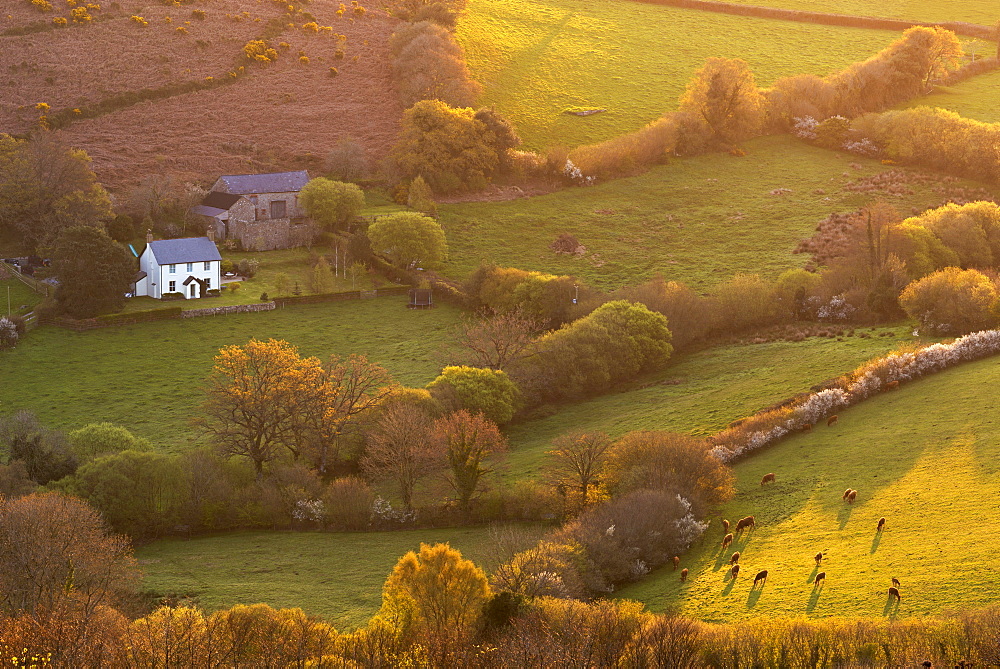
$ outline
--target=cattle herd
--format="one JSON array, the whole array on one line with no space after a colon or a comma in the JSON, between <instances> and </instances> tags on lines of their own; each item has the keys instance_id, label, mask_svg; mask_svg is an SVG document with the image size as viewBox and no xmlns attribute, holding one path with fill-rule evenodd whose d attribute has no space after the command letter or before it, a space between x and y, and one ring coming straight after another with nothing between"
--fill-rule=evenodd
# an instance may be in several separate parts
<instances>
[{"instance_id":1,"label":"cattle herd","mask_svg":"<svg viewBox=\"0 0 1000 669\"><path fill-rule=\"evenodd\" d=\"M735 533L728 532L731 526L730 521L723 519L721 523L724 536L721 545L721 550L725 551L735 540L735 535L739 535L743 532L755 529L756 523L754 516L747 516L736 522ZM730 579L735 580L740 572L740 551L735 551L730 558ZM888 596L890 600L901 601L899 579L892 577L892 586L888 588ZM767 580L768 570L758 571L754 579L752 588L763 587ZM857 490L849 488L843 493L842 500L849 504L853 504L857 496ZM814 589L824 586L827 575L825 571L817 573L813 581ZM776 473L768 473L761 478L761 486L776 482ZM883 531L887 521L885 517L880 517L877 523L876 534L880 535ZM818 552L814 557L816 567L820 566L824 557L824 552ZM686 581L690 570L686 568L681 571L680 581ZM680 558L675 556L673 561L675 571L680 563ZM832 416L834 422L837 416Z\"/></svg>"}]
</instances>

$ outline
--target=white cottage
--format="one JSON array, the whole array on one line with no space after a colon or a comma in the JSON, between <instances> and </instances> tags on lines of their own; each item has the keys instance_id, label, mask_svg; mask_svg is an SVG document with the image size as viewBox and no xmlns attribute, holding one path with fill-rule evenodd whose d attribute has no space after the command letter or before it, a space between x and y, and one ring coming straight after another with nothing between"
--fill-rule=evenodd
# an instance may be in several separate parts
<instances>
[{"instance_id":1,"label":"white cottage","mask_svg":"<svg viewBox=\"0 0 1000 669\"><path fill-rule=\"evenodd\" d=\"M221 256L214 242L207 237L149 241L139 259L140 271L135 294L161 299L167 294L179 294L186 299L205 297L208 290L221 289Z\"/></svg>"}]
</instances>

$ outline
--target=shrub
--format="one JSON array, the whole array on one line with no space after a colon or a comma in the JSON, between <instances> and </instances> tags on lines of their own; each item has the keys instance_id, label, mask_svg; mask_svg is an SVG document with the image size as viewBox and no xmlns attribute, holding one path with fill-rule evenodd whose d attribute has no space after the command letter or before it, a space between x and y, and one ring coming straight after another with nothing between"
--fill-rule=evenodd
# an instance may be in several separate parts
<instances>
[{"instance_id":1,"label":"shrub","mask_svg":"<svg viewBox=\"0 0 1000 669\"><path fill-rule=\"evenodd\" d=\"M437 205L433 198L433 194L423 177L418 175L409 185L407 197L407 206L420 212L432 215L437 214Z\"/></svg>"},{"instance_id":2,"label":"shrub","mask_svg":"<svg viewBox=\"0 0 1000 669\"><path fill-rule=\"evenodd\" d=\"M375 495L367 483L358 478L350 477L333 480L326 488L322 497L325 509L325 521L331 528L339 530L363 530L369 526L372 506L375 500Z\"/></svg>"},{"instance_id":3,"label":"shrub","mask_svg":"<svg viewBox=\"0 0 1000 669\"><path fill-rule=\"evenodd\" d=\"M589 315L544 336L538 340L539 352L528 360L531 375L542 380L542 395L557 398L577 397L606 390L615 384L634 377L640 373L654 371L666 364L672 352L671 335L665 318L642 305L621 300L605 303Z\"/></svg>"},{"instance_id":4,"label":"shrub","mask_svg":"<svg viewBox=\"0 0 1000 669\"><path fill-rule=\"evenodd\" d=\"M255 277L261 263L255 258L243 258L238 261L236 268L239 275L247 278L251 278Z\"/></svg>"},{"instance_id":5,"label":"shrub","mask_svg":"<svg viewBox=\"0 0 1000 669\"><path fill-rule=\"evenodd\" d=\"M83 464L97 457L128 450L135 451L152 451L152 445L148 440L136 436L125 427L105 422L89 424L68 434L71 447L71 451L79 463Z\"/></svg>"},{"instance_id":6,"label":"shrub","mask_svg":"<svg viewBox=\"0 0 1000 669\"><path fill-rule=\"evenodd\" d=\"M222 260L220 268L222 273L232 273L236 271L236 267L232 260L225 259Z\"/></svg>"},{"instance_id":7,"label":"shrub","mask_svg":"<svg viewBox=\"0 0 1000 669\"><path fill-rule=\"evenodd\" d=\"M226 285L230 292L235 292L240 289L242 283L238 282L231 282L227 284Z\"/></svg>"},{"instance_id":8,"label":"shrub","mask_svg":"<svg viewBox=\"0 0 1000 669\"><path fill-rule=\"evenodd\" d=\"M975 270L966 270L950 267L923 278L908 285L900 296L900 304L910 317L919 321L922 326L935 333L946 334L962 334L994 325L997 321L996 310L998 298L997 289L989 278Z\"/></svg>"},{"instance_id":9,"label":"shrub","mask_svg":"<svg viewBox=\"0 0 1000 669\"><path fill-rule=\"evenodd\" d=\"M393 77L400 100L404 107L408 107L422 100L440 100L449 105L461 107L473 105L481 92L481 86L471 78L464 60L464 53L450 32L442 26L426 21L401 27L390 39Z\"/></svg>"},{"instance_id":10,"label":"shrub","mask_svg":"<svg viewBox=\"0 0 1000 669\"><path fill-rule=\"evenodd\" d=\"M363 192L356 184L335 181L322 177L310 180L302 189L300 195L300 201L309 216L321 226L329 230L345 230L365 205L365 197Z\"/></svg>"},{"instance_id":11,"label":"shrub","mask_svg":"<svg viewBox=\"0 0 1000 669\"><path fill-rule=\"evenodd\" d=\"M464 409L472 413L482 413L489 420L498 425L506 424L511 420L518 407L520 393L515 383L502 370L483 369L464 366L450 366L443 369L441 374L427 386L432 396L451 411Z\"/></svg>"},{"instance_id":12,"label":"shrub","mask_svg":"<svg viewBox=\"0 0 1000 669\"><path fill-rule=\"evenodd\" d=\"M484 264L474 272L466 282L465 291L481 305L501 314L519 310L527 316L539 319L546 329L557 327L571 320L583 310L574 304L574 299L580 303L586 303L597 299L593 292L579 280L570 276L560 276L511 268L503 268Z\"/></svg>"},{"instance_id":13,"label":"shrub","mask_svg":"<svg viewBox=\"0 0 1000 669\"><path fill-rule=\"evenodd\" d=\"M13 322L6 317L0 317L0 350L9 349L14 347L18 341L19 335L17 328Z\"/></svg>"},{"instance_id":14,"label":"shrub","mask_svg":"<svg viewBox=\"0 0 1000 669\"><path fill-rule=\"evenodd\" d=\"M740 274L735 275L729 280L718 285L713 292L718 305L719 327L728 332L739 332L772 324L778 319L779 314L773 285L756 274Z\"/></svg>"},{"instance_id":15,"label":"shrub","mask_svg":"<svg viewBox=\"0 0 1000 669\"><path fill-rule=\"evenodd\" d=\"M401 212L382 217L369 226L367 234L373 250L385 256L396 267L408 269L418 265L433 268L447 259L448 245L442 228L439 223L432 218L416 212Z\"/></svg>"},{"instance_id":16,"label":"shrub","mask_svg":"<svg viewBox=\"0 0 1000 669\"><path fill-rule=\"evenodd\" d=\"M665 316L672 335L671 344L678 349L682 349L693 343L703 341L707 334L713 329L716 312L713 303L682 283L672 281L668 282L659 275L645 283L620 289L613 294L613 299L623 299L643 304L649 309Z\"/></svg>"}]
</instances>

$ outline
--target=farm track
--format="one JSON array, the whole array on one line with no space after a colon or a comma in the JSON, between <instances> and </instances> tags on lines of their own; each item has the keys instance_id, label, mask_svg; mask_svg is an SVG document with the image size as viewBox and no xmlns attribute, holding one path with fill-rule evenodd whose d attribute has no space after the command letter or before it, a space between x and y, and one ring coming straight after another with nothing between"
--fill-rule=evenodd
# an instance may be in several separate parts
<instances>
[{"instance_id":1,"label":"farm track","mask_svg":"<svg viewBox=\"0 0 1000 669\"><path fill-rule=\"evenodd\" d=\"M826 25L901 31L914 26L941 27L951 30L957 34L980 39L992 39L994 35L994 28L972 23L955 21L945 22L930 22L808 11L721 2L714 0L632 0L636 2L743 16L750 16Z\"/></svg>"}]
</instances>

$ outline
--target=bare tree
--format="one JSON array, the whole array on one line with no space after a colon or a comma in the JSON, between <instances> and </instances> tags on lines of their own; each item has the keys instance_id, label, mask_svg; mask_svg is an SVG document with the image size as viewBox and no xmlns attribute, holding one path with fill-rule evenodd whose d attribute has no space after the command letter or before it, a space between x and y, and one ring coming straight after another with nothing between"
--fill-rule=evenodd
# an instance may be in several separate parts
<instances>
[{"instance_id":1,"label":"bare tree","mask_svg":"<svg viewBox=\"0 0 1000 669\"><path fill-rule=\"evenodd\" d=\"M432 439L431 433L433 424L429 416L420 409L410 404L394 403L387 408L367 437L367 450L361 461L362 470L371 480L392 482L396 487L406 511L412 510L413 493L418 480L443 467L443 453L440 441Z\"/></svg>"},{"instance_id":2,"label":"bare tree","mask_svg":"<svg viewBox=\"0 0 1000 669\"><path fill-rule=\"evenodd\" d=\"M456 493L460 507L464 510L468 510L472 500L484 476L494 471L485 462L490 455L506 450L507 444L496 425L484 417L482 413L472 414L465 410L460 410L438 420L434 425L434 436L440 443L448 462L448 471L446 478Z\"/></svg>"},{"instance_id":3,"label":"bare tree","mask_svg":"<svg viewBox=\"0 0 1000 669\"><path fill-rule=\"evenodd\" d=\"M597 485L599 475L612 442L609 436L600 432L592 433L574 433L557 438L553 443L553 449L547 452L550 458L546 471L547 481L562 491L576 493L578 508L587 506L592 491Z\"/></svg>"},{"instance_id":4,"label":"bare tree","mask_svg":"<svg viewBox=\"0 0 1000 669\"><path fill-rule=\"evenodd\" d=\"M464 331L459 342L472 366L501 370L525 358L533 352L535 339L544 328L541 320L518 308L503 313L489 308L481 313L477 320L468 320L463 327Z\"/></svg>"}]
</instances>

